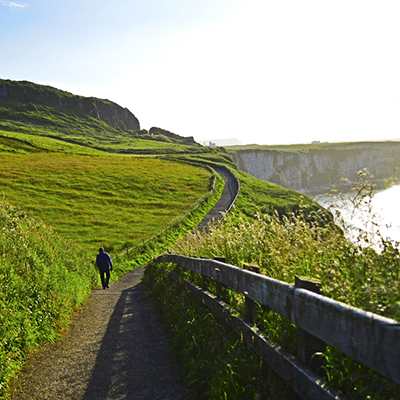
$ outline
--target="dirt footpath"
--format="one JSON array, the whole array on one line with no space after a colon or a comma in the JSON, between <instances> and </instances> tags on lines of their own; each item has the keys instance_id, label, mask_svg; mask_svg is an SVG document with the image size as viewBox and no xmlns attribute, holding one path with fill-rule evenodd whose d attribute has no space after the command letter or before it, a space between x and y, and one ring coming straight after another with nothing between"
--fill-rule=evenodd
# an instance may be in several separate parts
<instances>
[{"instance_id":1,"label":"dirt footpath","mask_svg":"<svg viewBox=\"0 0 400 400\"><path fill-rule=\"evenodd\" d=\"M29 363L20 375L19 390L11 397L16 400L51 399L98 400L109 399L162 400L174 400L187 399L185 386L180 382L178 368L169 351L170 346L164 327L157 317L151 300L146 298L141 290L142 268L138 268L110 284L110 290L96 289L91 292L89 301L74 320L71 331L58 343L47 346L35 357Z\"/></svg>"},{"instance_id":2,"label":"dirt footpath","mask_svg":"<svg viewBox=\"0 0 400 400\"><path fill-rule=\"evenodd\" d=\"M235 178L231 173L226 170L222 168L214 167L214 169L223 179L225 183L223 191L219 200L215 205L208 213L200 223L197 228L197 230L202 231L207 227L207 224L211 223L216 222L222 218L233 202L237 194L238 190L238 184Z\"/></svg>"}]
</instances>

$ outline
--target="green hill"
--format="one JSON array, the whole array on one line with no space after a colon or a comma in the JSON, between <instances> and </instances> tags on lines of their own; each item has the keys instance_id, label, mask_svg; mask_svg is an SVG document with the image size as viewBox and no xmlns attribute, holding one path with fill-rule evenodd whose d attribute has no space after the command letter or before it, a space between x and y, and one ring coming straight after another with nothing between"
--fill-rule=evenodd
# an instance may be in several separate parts
<instances>
[{"instance_id":1,"label":"green hill","mask_svg":"<svg viewBox=\"0 0 400 400\"><path fill-rule=\"evenodd\" d=\"M129 235L123 229L119 234L120 238L111 240L93 232L100 218L84 204L88 203L100 214L109 213L115 220L114 225L122 227L125 223L119 213L128 214L140 209L146 203L152 203L153 193L152 189L159 185L158 191L166 193L156 195L167 203L159 204L159 208L167 209L172 186L175 191L175 202L181 202L181 206L175 205L176 213L165 219L166 225L185 210L207 191L207 178L203 178L203 185L185 199L177 197L177 193L186 194L185 188L192 187L201 165L224 165L234 170L241 182L241 192L237 201L237 208L249 217L259 214L278 212L282 215L301 209L307 214L314 211L323 212L320 206L304 195L251 177L237 168L224 148L204 147L194 141L192 137L182 137L166 130L153 127L149 131L141 130L138 119L129 111L110 101L79 96L47 86L26 82L0 80L0 149L3 161L0 167L0 189L7 198L38 215L66 237L75 239L78 243L101 242L118 251L147 238L143 231L149 235L164 228L162 224L136 230L140 223L135 222ZM186 169L191 172L186 177L179 176L182 165L196 164ZM161 221L156 201L152 213ZM134 183L135 179L145 182L141 188ZM144 221L151 221L146 213L140 213ZM105 165L109 166L104 178L101 174ZM159 158L152 161L142 159L150 156ZM106 187L102 190L98 174ZM131 199L132 195L138 199L136 203ZM174 178L178 180L173 184L169 182ZM127 215L124 220L133 222ZM141 159L131 159L135 155ZM58 214L68 218L58 218Z\"/></svg>"},{"instance_id":2,"label":"green hill","mask_svg":"<svg viewBox=\"0 0 400 400\"><path fill-rule=\"evenodd\" d=\"M47 86L39 85L25 81L19 82L0 79L0 131L7 132L14 132L49 137L106 151L137 154L174 153L194 151L199 152L210 151L198 144L191 138L184 138L159 128L152 128L149 132L140 129L139 121L131 112L110 101L79 96Z\"/></svg>"},{"instance_id":3,"label":"green hill","mask_svg":"<svg viewBox=\"0 0 400 400\"><path fill-rule=\"evenodd\" d=\"M298 204L303 204L311 211L321 209L318 205L307 197L300 194L254 178L238 170L232 159L224 148L204 147L197 143L190 137L182 137L166 130L154 127L148 131L131 129L140 126L137 118L127 110L110 101L78 96L46 86L25 82L17 82L6 80L0 80L0 151L5 152L38 151L38 149L53 152L84 154L92 154L96 150L103 152L125 155L158 156L174 161L224 165L236 171L241 181L242 193L237 200L241 210L250 216L260 213L273 213L274 208L283 214L300 209ZM45 141L43 137L57 140Z\"/></svg>"},{"instance_id":4,"label":"green hill","mask_svg":"<svg viewBox=\"0 0 400 400\"><path fill-rule=\"evenodd\" d=\"M0 275L0 315L3 319L0 327L0 398L9 381L18 371L28 352L46 342L56 340L60 331L66 326L74 309L84 303L90 288L100 282L92 262L99 246L104 246L115 260L114 279L131 269L170 249L183 236L194 228L218 199L223 187L222 179L208 166L222 165L232 169L240 181L241 189L236 205L236 214L252 220L258 214L273 214L276 209L280 215L301 211L310 216L319 211L329 220L329 214L323 212L319 205L306 196L251 177L238 169L224 149L203 147L190 138L185 138L160 128L151 128L149 132L141 130L136 116L110 101L78 96L49 87L31 83L0 80L0 235L0 255L3 271ZM125 256L116 258L122 251Z\"/></svg>"}]
</instances>

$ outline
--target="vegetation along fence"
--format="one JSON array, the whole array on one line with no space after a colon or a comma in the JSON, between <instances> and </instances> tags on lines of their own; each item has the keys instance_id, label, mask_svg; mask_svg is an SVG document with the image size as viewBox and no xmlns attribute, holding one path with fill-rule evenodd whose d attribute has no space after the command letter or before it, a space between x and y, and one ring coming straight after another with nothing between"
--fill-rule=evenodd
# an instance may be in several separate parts
<instances>
[{"instance_id":1,"label":"vegetation along fence","mask_svg":"<svg viewBox=\"0 0 400 400\"><path fill-rule=\"evenodd\" d=\"M313 371L324 370L313 364L323 361L317 358L326 343L332 346L396 383L400 383L400 324L393 320L349 306L318 294L318 285L298 277L294 286L248 270L239 268L225 263L223 259L197 259L178 255L169 254L158 257L155 261L175 263L185 269L202 275L202 289L180 276L181 282L234 329L241 333L244 339L252 349L284 379L288 382L301 397L309 399L345 399L342 394L329 387L324 378ZM275 344L268 341L266 337L253 323L256 302L262 307L278 313L297 326L298 359ZM245 317L243 318L223 301L225 286L245 295ZM216 281L217 297L206 290L212 279ZM250 265L248 269L257 268Z\"/></svg>"}]
</instances>

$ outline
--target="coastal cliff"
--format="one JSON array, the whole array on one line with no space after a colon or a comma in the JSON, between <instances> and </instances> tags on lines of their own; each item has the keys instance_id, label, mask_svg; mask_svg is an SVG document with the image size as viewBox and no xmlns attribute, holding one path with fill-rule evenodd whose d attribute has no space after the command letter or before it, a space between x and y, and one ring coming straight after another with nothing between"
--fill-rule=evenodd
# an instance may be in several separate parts
<instances>
[{"instance_id":1,"label":"coastal cliff","mask_svg":"<svg viewBox=\"0 0 400 400\"><path fill-rule=\"evenodd\" d=\"M79 96L47 86L40 85L25 81L18 82L9 80L0 80L0 106L3 104L9 107L13 105L29 104L33 107L41 106L54 107L74 113L82 113L102 121L112 127L117 129L128 130L140 130L140 125L138 119L127 109L122 107L117 104L107 100L98 99L93 97L85 97Z\"/></svg>"},{"instance_id":2,"label":"coastal cliff","mask_svg":"<svg viewBox=\"0 0 400 400\"><path fill-rule=\"evenodd\" d=\"M400 167L400 142L364 142L360 143L332 144L324 146L306 147L302 150L290 151L290 146L286 146L287 150L254 149L233 151L229 153L238 167L244 171L257 178L294 190L307 194L315 194L328 192L339 179L343 178L347 179L349 188L356 182L358 172L366 168L374 177L378 187L383 187L384 180L392 176L395 169Z\"/></svg>"}]
</instances>

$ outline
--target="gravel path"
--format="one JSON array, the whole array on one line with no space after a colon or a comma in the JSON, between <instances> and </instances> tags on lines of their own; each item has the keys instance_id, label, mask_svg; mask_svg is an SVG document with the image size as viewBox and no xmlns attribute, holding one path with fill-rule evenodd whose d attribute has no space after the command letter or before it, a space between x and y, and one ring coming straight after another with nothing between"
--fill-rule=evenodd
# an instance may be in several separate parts
<instances>
[{"instance_id":1,"label":"gravel path","mask_svg":"<svg viewBox=\"0 0 400 400\"><path fill-rule=\"evenodd\" d=\"M80 399L84 400L123 399L147 400L152 399L173 400L187 399L185 386L180 382L178 368L170 354L167 335L153 308L152 302L142 293L140 281L143 275L143 267L126 274L117 281L110 284L110 289L93 289L89 301L76 317L71 330L60 342L44 348L37 356L32 358L20 375L19 389L12 398L20 400L47 399Z\"/></svg>"},{"instance_id":2,"label":"gravel path","mask_svg":"<svg viewBox=\"0 0 400 400\"><path fill-rule=\"evenodd\" d=\"M213 221L215 222L221 219L226 211L230 206L233 202L237 194L238 190L238 184L234 176L225 169L216 167L213 169L222 177L225 182L225 185L220 199L199 224L196 230L204 230L208 223Z\"/></svg>"},{"instance_id":3,"label":"gravel path","mask_svg":"<svg viewBox=\"0 0 400 400\"><path fill-rule=\"evenodd\" d=\"M110 283L110 288L106 290L99 288L92 290L88 303L81 309L75 318L71 328L61 341L43 347L38 354L30 357L28 365L24 367L14 383L13 400L43 400L47 399L78 400L115 400L119 399L152 400L184 400L188 399L186 386L180 381L179 370L170 352L170 344L164 326L158 318L151 301L142 291L141 282L144 268L140 267L126 274L116 282ZM213 218L218 219L231 203L237 191L236 181L224 170L217 169L226 183L221 199L203 222L206 223Z\"/></svg>"}]
</instances>

